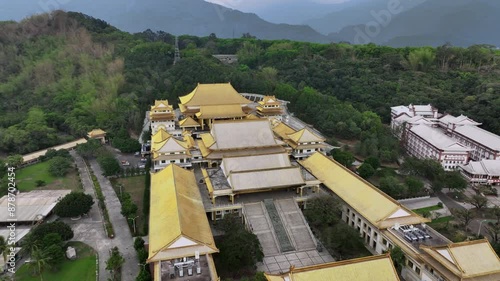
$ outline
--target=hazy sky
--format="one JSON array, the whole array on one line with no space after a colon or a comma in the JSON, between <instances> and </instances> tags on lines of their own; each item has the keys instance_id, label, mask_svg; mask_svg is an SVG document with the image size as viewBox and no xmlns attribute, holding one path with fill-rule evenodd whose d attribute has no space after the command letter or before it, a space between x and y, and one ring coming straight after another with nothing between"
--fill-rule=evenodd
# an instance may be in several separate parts
<instances>
[{"instance_id":1,"label":"hazy sky","mask_svg":"<svg viewBox=\"0 0 500 281\"><path fill-rule=\"evenodd\" d=\"M350 0L206 0L204 1L216 3L228 7L244 11L252 11L263 8L263 7L282 3L284 4L288 4L292 2L301 2L306 3L311 2L329 4L333 4L346 2Z\"/></svg>"}]
</instances>

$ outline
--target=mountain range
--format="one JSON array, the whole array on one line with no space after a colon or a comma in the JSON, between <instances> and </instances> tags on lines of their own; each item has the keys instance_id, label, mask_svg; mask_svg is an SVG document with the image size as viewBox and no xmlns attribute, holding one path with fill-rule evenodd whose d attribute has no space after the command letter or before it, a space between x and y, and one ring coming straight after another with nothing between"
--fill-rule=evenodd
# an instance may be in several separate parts
<instances>
[{"instance_id":1,"label":"mountain range","mask_svg":"<svg viewBox=\"0 0 500 281\"><path fill-rule=\"evenodd\" d=\"M251 10L256 13L245 12L200 0L56 0L52 1L20 0L12 1L0 0L0 20L19 20L34 13L39 13L54 9L58 9L81 12L106 21L120 29L130 32L139 32L147 29L163 31L178 35L187 34L199 36L207 36L212 33L223 38L238 38L247 33L262 39L285 39L323 43L344 41L356 44L372 42L378 44L394 46L420 46L424 45L437 46L449 43L458 46L467 46L475 44L488 44L500 46L500 39L497 28L500 24L500 1L496 0L352 0L336 4L328 4L313 0L271 0L261 3ZM218 0L218 3L226 3L233 8L243 1ZM246 2L246 7L252 6Z\"/></svg>"}]
</instances>

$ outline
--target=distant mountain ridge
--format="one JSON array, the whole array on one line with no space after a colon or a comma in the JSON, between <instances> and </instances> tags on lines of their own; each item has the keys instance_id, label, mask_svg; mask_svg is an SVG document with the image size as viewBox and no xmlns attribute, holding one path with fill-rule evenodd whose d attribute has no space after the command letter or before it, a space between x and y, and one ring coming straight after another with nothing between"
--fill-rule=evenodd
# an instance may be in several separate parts
<instances>
[{"instance_id":1,"label":"distant mountain ridge","mask_svg":"<svg viewBox=\"0 0 500 281\"><path fill-rule=\"evenodd\" d=\"M321 32L326 32L329 28L333 31L328 35L331 41L347 41L355 44L372 42L378 44L397 47L412 46L438 46L449 42L457 46L468 46L476 44L489 44L500 46L500 38L497 33L500 25L500 1L492 0L407 0L401 1L401 12L390 15L390 21L384 23L387 10L387 0L373 0L370 4L354 6L328 15L322 18L308 21L311 26ZM342 29L334 30L343 24ZM379 18L373 14L379 14Z\"/></svg>"},{"instance_id":2,"label":"distant mountain ridge","mask_svg":"<svg viewBox=\"0 0 500 281\"><path fill-rule=\"evenodd\" d=\"M70 11L77 11L106 21L120 29L130 32L140 32L148 29L165 31L177 35L186 34L198 36L207 36L214 32L218 37L225 38L241 37L243 33L248 33L260 39L284 39L325 43L329 42L328 37L319 33L308 26L302 25L276 24L268 22L251 13L245 13L201 0L103 0L98 2L93 0L87 1L75 0L54 8ZM7 3L0 3L0 19L6 20L15 16L17 20L35 12L44 12L43 6L37 11L33 6L28 4L37 1L20 0ZM88 3L95 1L95 5Z\"/></svg>"}]
</instances>

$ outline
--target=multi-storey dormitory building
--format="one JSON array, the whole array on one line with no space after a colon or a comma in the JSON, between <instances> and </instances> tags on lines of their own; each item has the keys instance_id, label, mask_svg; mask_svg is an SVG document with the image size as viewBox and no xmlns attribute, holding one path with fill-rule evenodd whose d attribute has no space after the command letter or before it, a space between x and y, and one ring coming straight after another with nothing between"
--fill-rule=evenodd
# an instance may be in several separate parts
<instances>
[{"instance_id":1,"label":"multi-storey dormitory building","mask_svg":"<svg viewBox=\"0 0 500 281\"><path fill-rule=\"evenodd\" d=\"M500 280L500 260L486 240L466 243L453 243L443 236L425 224L429 219L423 218L409 210L387 195L334 160L320 153L317 153L299 163L321 182L326 189L330 190L332 195L337 197L344 203L342 218L347 224L359 231L367 246L372 252L381 254L397 245L404 251L406 260L402 273L403 278L408 281L469 280Z\"/></svg>"},{"instance_id":2,"label":"multi-storey dormitory building","mask_svg":"<svg viewBox=\"0 0 500 281\"><path fill-rule=\"evenodd\" d=\"M500 136L497 135L478 127L481 123L475 121L465 116L461 115L457 117L450 115L445 115L438 119L438 125L444 130L446 134L450 136L457 141L462 144L473 149L471 153L471 159L478 161L482 159L495 160L500 160Z\"/></svg>"},{"instance_id":3,"label":"multi-storey dormitory building","mask_svg":"<svg viewBox=\"0 0 500 281\"><path fill-rule=\"evenodd\" d=\"M391 107L391 119L393 119L401 115L401 114L405 114L409 116L410 117L421 116L426 118L435 119L439 117L439 114L438 109L429 104L427 105L414 105L410 104L409 106L402 106L404 105L399 106Z\"/></svg>"},{"instance_id":4,"label":"multi-storey dormitory building","mask_svg":"<svg viewBox=\"0 0 500 281\"><path fill-rule=\"evenodd\" d=\"M443 133L438 129L425 124L417 125L407 124L404 134L403 139L407 153L415 157L422 159L428 158L433 159L441 163L445 170L449 171L458 169L459 165L463 165L468 164L470 152L473 150L461 144Z\"/></svg>"}]
</instances>

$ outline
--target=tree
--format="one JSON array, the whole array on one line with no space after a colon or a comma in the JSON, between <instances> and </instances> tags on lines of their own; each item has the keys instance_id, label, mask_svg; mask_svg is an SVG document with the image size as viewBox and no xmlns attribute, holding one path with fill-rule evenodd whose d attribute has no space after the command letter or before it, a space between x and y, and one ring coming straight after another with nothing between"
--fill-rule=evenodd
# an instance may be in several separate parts
<instances>
[{"instance_id":1,"label":"tree","mask_svg":"<svg viewBox=\"0 0 500 281\"><path fill-rule=\"evenodd\" d=\"M76 150L83 158L88 159L92 157L96 157L100 147L101 147L101 143L99 140L95 139L89 139L86 143L82 144L78 144L76 147Z\"/></svg>"},{"instance_id":2,"label":"tree","mask_svg":"<svg viewBox=\"0 0 500 281\"><path fill-rule=\"evenodd\" d=\"M54 209L54 213L61 217L76 217L80 216L89 212L94 202L92 196L88 194L85 194L81 192L72 192L67 195L59 201L56 205Z\"/></svg>"},{"instance_id":3,"label":"tree","mask_svg":"<svg viewBox=\"0 0 500 281\"><path fill-rule=\"evenodd\" d=\"M375 170L370 164L364 163L358 168L358 170L357 171L360 176L365 179L367 179L374 175L375 174Z\"/></svg>"},{"instance_id":4,"label":"tree","mask_svg":"<svg viewBox=\"0 0 500 281\"><path fill-rule=\"evenodd\" d=\"M145 242L142 237L137 237L136 239L135 237L134 244L134 249L138 251L139 249L143 249L145 244Z\"/></svg>"},{"instance_id":5,"label":"tree","mask_svg":"<svg viewBox=\"0 0 500 281\"><path fill-rule=\"evenodd\" d=\"M473 212L467 209L452 209L450 210L454 217L460 221L465 228L467 228L469 224L472 220L474 217L474 216Z\"/></svg>"},{"instance_id":6,"label":"tree","mask_svg":"<svg viewBox=\"0 0 500 281\"><path fill-rule=\"evenodd\" d=\"M446 172L446 173L443 179L443 183L445 187L454 190L458 192L460 192L464 191L467 187L467 181L461 176L460 172Z\"/></svg>"},{"instance_id":7,"label":"tree","mask_svg":"<svg viewBox=\"0 0 500 281\"><path fill-rule=\"evenodd\" d=\"M59 221L54 222L50 222L41 224L32 230L29 236L32 240L37 241L41 240L46 235L50 233L55 233L59 234L64 242L73 238L74 234L70 226L63 222Z\"/></svg>"},{"instance_id":8,"label":"tree","mask_svg":"<svg viewBox=\"0 0 500 281\"><path fill-rule=\"evenodd\" d=\"M486 197L479 195L474 195L470 198L468 198L467 202L473 205L479 210L485 207L487 207L488 203L488 199Z\"/></svg>"},{"instance_id":9,"label":"tree","mask_svg":"<svg viewBox=\"0 0 500 281\"><path fill-rule=\"evenodd\" d=\"M404 194L404 188L396 177L390 176L388 176L381 179L380 180L380 190L392 197L397 198Z\"/></svg>"},{"instance_id":10,"label":"tree","mask_svg":"<svg viewBox=\"0 0 500 281\"><path fill-rule=\"evenodd\" d=\"M65 252L62 246L60 245L51 245L49 246L43 250L47 258L47 264L51 269L55 270L59 269L59 267L64 260L65 258Z\"/></svg>"},{"instance_id":11,"label":"tree","mask_svg":"<svg viewBox=\"0 0 500 281\"><path fill-rule=\"evenodd\" d=\"M339 258L342 259L348 258L355 257L365 248L364 245L363 240L360 236L358 231L353 228L342 222L340 222L332 227L325 228L320 235L321 239L325 246L330 249L334 252L340 255Z\"/></svg>"},{"instance_id":12,"label":"tree","mask_svg":"<svg viewBox=\"0 0 500 281\"><path fill-rule=\"evenodd\" d=\"M136 281L151 281L151 275L147 269L141 268L141 269L137 277L136 276Z\"/></svg>"},{"instance_id":13,"label":"tree","mask_svg":"<svg viewBox=\"0 0 500 281\"><path fill-rule=\"evenodd\" d=\"M401 274L401 272L405 264L406 259L404 253L400 247L396 246L390 250L390 252L391 258L393 262L395 267L399 274Z\"/></svg>"},{"instance_id":14,"label":"tree","mask_svg":"<svg viewBox=\"0 0 500 281\"><path fill-rule=\"evenodd\" d=\"M34 275L38 275L40 276L40 280L43 281L43 271L51 266L49 264L50 257L41 249L35 246L31 254L31 260L29 264L29 266L33 269L33 273Z\"/></svg>"},{"instance_id":15,"label":"tree","mask_svg":"<svg viewBox=\"0 0 500 281\"><path fill-rule=\"evenodd\" d=\"M246 229L238 216L234 215L226 215L222 221L218 223L217 227L225 232L224 236L218 244L220 251L219 256L221 267L224 271L237 272L245 268L254 266L256 262L260 262L264 257L260 243L256 235Z\"/></svg>"},{"instance_id":16,"label":"tree","mask_svg":"<svg viewBox=\"0 0 500 281\"><path fill-rule=\"evenodd\" d=\"M0 234L0 254L2 254L4 262L6 263L7 261L7 253L9 248L8 243L4 236L1 236Z\"/></svg>"},{"instance_id":17,"label":"tree","mask_svg":"<svg viewBox=\"0 0 500 281\"><path fill-rule=\"evenodd\" d=\"M57 156L49 160L49 165L48 172L52 175L56 177L62 177L66 175L71 167L71 161L67 158L59 156Z\"/></svg>"},{"instance_id":18,"label":"tree","mask_svg":"<svg viewBox=\"0 0 500 281\"><path fill-rule=\"evenodd\" d=\"M103 170L105 176L110 176L118 174L120 172L121 168L119 163L113 155L109 154L105 154L105 155L100 156L96 159Z\"/></svg>"},{"instance_id":19,"label":"tree","mask_svg":"<svg viewBox=\"0 0 500 281\"><path fill-rule=\"evenodd\" d=\"M326 196L317 197L308 201L307 200L307 205L304 210L304 214L307 219L308 223L313 227L318 227L323 225L330 226L337 224L340 219L341 215L340 202L333 197L328 195Z\"/></svg>"},{"instance_id":20,"label":"tree","mask_svg":"<svg viewBox=\"0 0 500 281\"><path fill-rule=\"evenodd\" d=\"M331 155L333 158L334 159L341 164L347 167L351 167L355 159L352 153L350 153L350 152L337 149L335 149L331 151Z\"/></svg>"},{"instance_id":21,"label":"tree","mask_svg":"<svg viewBox=\"0 0 500 281\"><path fill-rule=\"evenodd\" d=\"M371 156L371 157L366 158L364 162L365 163L370 164L376 171L380 166L380 160L376 157Z\"/></svg>"},{"instance_id":22,"label":"tree","mask_svg":"<svg viewBox=\"0 0 500 281\"><path fill-rule=\"evenodd\" d=\"M497 222L497 224L500 224L500 207L496 205L491 209L493 216L497 217L496 218Z\"/></svg>"},{"instance_id":23,"label":"tree","mask_svg":"<svg viewBox=\"0 0 500 281\"><path fill-rule=\"evenodd\" d=\"M21 165L24 162L23 159L22 155L12 155L7 157L7 161L6 161L8 166L17 167Z\"/></svg>"},{"instance_id":24,"label":"tree","mask_svg":"<svg viewBox=\"0 0 500 281\"><path fill-rule=\"evenodd\" d=\"M424 189L424 183L420 180L415 177L410 176L405 179L405 183L408 189L408 193L413 196L416 195Z\"/></svg>"},{"instance_id":25,"label":"tree","mask_svg":"<svg viewBox=\"0 0 500 281\"><path fill-rule=\"evenodd\" d=\"M492 237L493 241L494 244L500 242L500 224L498 223L489 222L487 226L486 225L486 229L489 235Z\"/></svg>"},{"instance_id":26,"label":"tree","mask_svg":"<svg viewBox=\"0 0 500 281\"><path fill-rule=\"evenodd\" d=\"M125 261L125 260L119 251L120 250L116 247L115 247L111 249L109 258L106 262L106 270L109 270L112 276L112 280L114 281L118 281L119 279L121 268Z\"/></svg>"}]
</instances>

